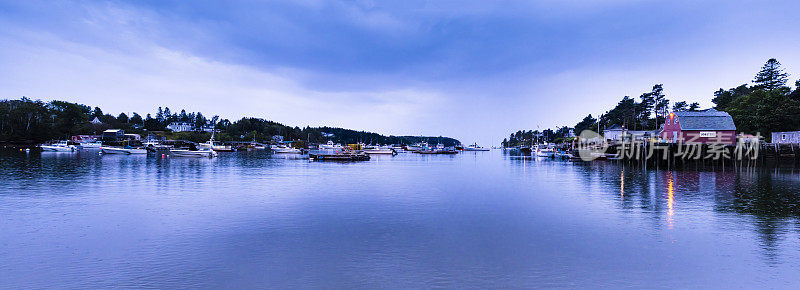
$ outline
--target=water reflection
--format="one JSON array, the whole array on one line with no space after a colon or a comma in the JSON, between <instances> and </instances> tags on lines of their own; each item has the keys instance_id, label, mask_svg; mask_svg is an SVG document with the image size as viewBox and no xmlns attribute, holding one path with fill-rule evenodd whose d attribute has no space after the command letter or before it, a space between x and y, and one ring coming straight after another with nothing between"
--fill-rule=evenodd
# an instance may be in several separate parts
<instances>
[{"instance_id":1,"label":"water reflection","mask_svg":"<svg viewBox=\"0 0 800 290\"><path fill-rule=\"evenodd\" d=\"M719 171L646 169L612 162L573 162L531 158L493 152L447 156L404 154L357 163L311 162L298 155L276 155L257 151L223 154L214 159L107 155L85 152L70 154L0 153L0 229L3 237L0 249L0 280L14 286L82 288L148 287L161 288L239 288L269 285L279 288L373 288L488 287L502 288L669 287L692 288L707 287L784 288L800 274L796 261L800 260L800 199L797 194L800 180L794 171L752 169Z\"/></svg>"},{"instance_id":2,"label":"water reflection","mask_svg":"<svg viewBox=\"0 0 800 290\"><path fill-rule=\"evenodd\" d=\"M668 207L667 218L669 228L672 229L674 225L674 185L673 176L672 172L668 172L667 177L667 203Z\"/></svg>"}]
</instances>

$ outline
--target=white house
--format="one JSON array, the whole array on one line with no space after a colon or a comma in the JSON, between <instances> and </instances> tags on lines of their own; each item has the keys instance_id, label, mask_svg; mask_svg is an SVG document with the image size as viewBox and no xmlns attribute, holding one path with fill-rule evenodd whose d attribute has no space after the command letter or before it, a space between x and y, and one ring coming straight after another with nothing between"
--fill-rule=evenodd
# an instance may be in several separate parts
<instances>
[{"instance_id":1,"label":"white house","mask_svg":"<svg viewBox=\"0 0 800 290\"><path fill-rule=\"evenodd\" d=\"M187 122L173 122L167 125L167 129L168 129L174 132L176 132L195 131L195 125Z\"/></svg>"},{"instance_id":2,"label":"white house","mask_svg":"<svg viewBox=\"0 0 800 290\"><path fill-rule=\"evenodd\" d=\"M623 137L624 132L624 128L620 126L615 124L610 127L606 128L603 132L603 136L606 140L610 140L621 141Z\"/></svg>"}]
</instances>

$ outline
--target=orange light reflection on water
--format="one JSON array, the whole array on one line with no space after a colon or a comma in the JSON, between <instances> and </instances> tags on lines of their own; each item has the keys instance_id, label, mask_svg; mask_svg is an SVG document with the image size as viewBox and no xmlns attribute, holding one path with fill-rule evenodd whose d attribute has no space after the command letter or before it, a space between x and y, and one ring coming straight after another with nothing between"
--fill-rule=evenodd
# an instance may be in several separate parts
<instances>
[{"instance_id":1,"label":"orange light reflection on water","mask_svg":"<svg viewBox=\"0 0 800 290\"><path fill-rule=\"evenodd\" d=\"M624 180L624 168L621 172L620 181L620 194L621 198L624 198L624 189L625 185Z\"/></svg>"},{"instance_id":2,"label":"orange light reflection on water","mask_svg":"<svg viewBox=\"0 0 800 290\"><path fill-rule=\"evenodd\" d=\"M668 216L667 219L669 228L672 229L674 224L674 185L673 174L670 172L668 176L667 183L667 194L668 194L667 198L668 212L667 211Z\"/></svg>"}]
</instances>

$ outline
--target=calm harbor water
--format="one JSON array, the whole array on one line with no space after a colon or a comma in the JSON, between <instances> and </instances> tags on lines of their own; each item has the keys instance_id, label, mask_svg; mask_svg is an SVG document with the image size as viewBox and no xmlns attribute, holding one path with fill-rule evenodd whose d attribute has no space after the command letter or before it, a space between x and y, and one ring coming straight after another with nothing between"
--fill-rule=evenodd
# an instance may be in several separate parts
<instances>
[{"instance_id":1,"label":"calm harbor water","mask_svg":"<svg viewBox=\"0 0 800 290\"><path fill-rule=\"evenodd\" d=\"M578 163L520 158L497 151L441 156L406 154L379 157L360 163L320 163L289 155L273 155L263 152L224 153L216 159L164 158L157 156L100 156L95 152L47 153L0 151L0 288L99 288L122 287L151 288L391 288L470 287L493 288L521 287L750 288L798 288L800 277L800 171L767 169L713 171L639 169L608 162Z\"/></svg>"}]
</instances>

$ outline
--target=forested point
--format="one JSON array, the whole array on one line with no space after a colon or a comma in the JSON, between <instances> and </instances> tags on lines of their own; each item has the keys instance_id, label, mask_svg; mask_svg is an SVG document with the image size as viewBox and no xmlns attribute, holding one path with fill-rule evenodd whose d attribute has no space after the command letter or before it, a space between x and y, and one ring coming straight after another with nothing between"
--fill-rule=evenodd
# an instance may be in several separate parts
<instances>
[{"instance_id":1,"label":"forested point","mask_svg":"<svg viewBox=\"0 0 800 290\"><path fill-rule=\"evenodd\" d=\"M731 115L737 128L737 132L755 135L759 134L765 137L765 141L770 142L771 132L800 131L800 80L796 80L793 89L789 84L789 74L785 72L778 60L771 58L763 65L752 81L730 89L721 88L715 92L712 101L716 110L726 112ZM637 99L625 95L612 110L607 111L598 118L589 114L573 127L574 134L578 135L585 130L592 130L601 133L603 129L618 125L634 131L660 130L660 126L670 112L670 101L665 94L663 84L655 84L651 91L642 93ZM503 140L503 146L510 147L529 144L535 138L541 141L560 143L575 138L568 135L571 128L565 126L541 131L535 130L519 130ZM671 112L700 110L700 105L696 102L678 101L671 104Z\"/></svg>"},{"instance_id":2,"label":"forested point","mask_svg":"<svg viewBox=\"0 0 800 290\"><path fill-rule=\"evenodd\" d=\"M260 118L246 117L234 122L214 116L210 118L199 112L187 112L183 110L176 114L167 107L163 108L159 107L155 115L132 113L130 117L124 113L115 116L103 112L100 108L62 101L44 102L23 97L19 99L8 99L0 100L0 143L11 145L32 145L54 140L65 140L75 135L98 135L108 129L123 129L128 133L139 134L143 137L152 134L174 140L185 140L195 142L206 142L212 133L201 131L202 128L216 128L215 139L221 141L249 141L268 142L275 136L281 136L288 141L322 143L330 140L339 143L351 144L360 142L376 144L410 144L425 141L431 143L442 143L448 146L455 146L459 141L450 137L387 136L376 133L331 127L293 127ZM198 130L187 132L170 132L166 126L174 122L185 122L193 125Z\"/></svg>"}]
</instances>

